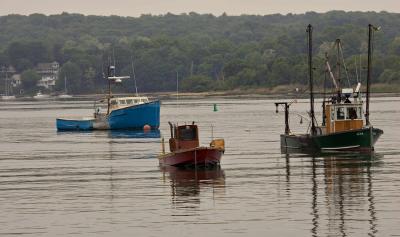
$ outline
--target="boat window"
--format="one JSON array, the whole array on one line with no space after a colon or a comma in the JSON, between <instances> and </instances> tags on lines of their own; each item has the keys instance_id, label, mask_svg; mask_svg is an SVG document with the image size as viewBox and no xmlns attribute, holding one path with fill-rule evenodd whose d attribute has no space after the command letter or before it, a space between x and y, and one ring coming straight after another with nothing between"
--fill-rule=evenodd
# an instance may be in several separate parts
<instances>
[{"instance_id":1,"label":"boat window","mask_svg":"<svg viewBox=\"0 0 400 237\"><path fill-rule=\"evenodd\" d=\"M344 120L345 118L345 109L342 107L338 107L336 111L337 119L338 120Z\"/></svg>"},{"instance_id":2,"label":"boat window","mask_svg":"<svg viewBox=\"0 0 400 237\"><path fill-rule=\"evenodd\" d=\"M138 102L137 98L136 100L135 98L134 103L137 104Z\"/></svg>"},{"instance_id":3,"label":"boat window","mask_svg":"<svg viewBox=\"0 0 400 237\"><path fill-rule=\"evenodd\" d=\"M357 107L348 107L347 110L346 119L355 119L359 118L358 114L357 113Z\"/></svg>"},{"instance_id":4,"label":"boat window","mask_svg":"<svg viewBox=\"0 0 400 237\"><path fill-rule=\"evenodd\" d=\"M132 104L133 102L133 100L131 99L127 99L126 102L128 104Z\"/></svg>"},{"instance_id":5,"label":"boat window","mask_svg":"<svg viewBox=\"0 0 400 237\"><path fill-rule=\"evenodd\" d=\"M110 103L112 105L116 105L117 103L117 101L115 100L111 100Z\"/></svg>"},{"instance_id":6,"label":"boat window","mask_svg":"<svg viewBox=\"0 0 400 237\"><path fill-rule=\"evenodd\" d=\"M183 127L180 127L179 130L179 140L184 140L188 141L192 140L196 140L197 136L195 127L187 126Z\"/></svg>"},{"instance_id":7,"label":"boat window","mask_svg":"<svg viewBox=\"0 0 400 237\"><path fill-rule=\"evenodd\" d=\"M123 105L127 103L126 102L125 100L119 100L119 103Z\"/></svg>"}]
</instances>

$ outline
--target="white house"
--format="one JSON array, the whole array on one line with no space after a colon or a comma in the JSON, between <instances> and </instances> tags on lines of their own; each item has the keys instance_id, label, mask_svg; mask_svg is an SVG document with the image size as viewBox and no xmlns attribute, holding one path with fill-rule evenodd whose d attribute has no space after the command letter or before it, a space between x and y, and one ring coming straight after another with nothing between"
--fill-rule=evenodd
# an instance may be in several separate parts
<instances>
[{"instance_id":1,"label":"white house","mask_svg":"<svg viewBox=\"0 0 400 237\"><path fill-rule=\"evenodd\" d=\"M39 63L36 68L36 72L41 76L41 79L38 81L37 86L39 86L43 87L47 89L53 89L55 85L56 80L58 79L58 75L60 67L59 63L54 61L55 62L49 63Z\"/></svg>"}]
</instances>

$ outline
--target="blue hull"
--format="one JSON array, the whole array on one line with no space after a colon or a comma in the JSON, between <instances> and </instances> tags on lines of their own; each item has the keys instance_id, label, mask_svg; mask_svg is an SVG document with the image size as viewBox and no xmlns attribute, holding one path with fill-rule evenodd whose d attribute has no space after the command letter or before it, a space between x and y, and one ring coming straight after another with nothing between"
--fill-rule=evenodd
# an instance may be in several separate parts
<instances>
[{"instance_id":1,"label":"blue hull","mask_svg":"<svg viewBox=\"0 0 400 237\"><path fill-rule=\"evenodd\" d=\"M115 110L111 112L108 118L108 124L111 129L143 129L143 125L149 125L153 129L158 129L160 124L160 101L154 101L147 103L133 106L121 109Z\"/></svg>"},{"instance_id":2,"label":"blue hull","mask_svg":"<svg viewBox=\"0 0 400 237\"><path fill-rule=\"evenodd\" d=\"M92 130L93 128L93 123L94 119L92 120L81 120L63 119L57 118L56 121L57 130L66 130L64 131L71 130Z\"/></svg>"},{"instance_id":3,"label":"blue hull","mask_svg":"<svg viewBox=\"0 0 400 237\"><path fill-rule=\"evenodd\" d=\"M158 129L160 124L160 101L153 101L148 103L137 105L132 106L112 111L109 115L102 119L95 118L91 119L84 119L80 120L66 119L59 118L56 120L57 130L103 130L107 130L109 129L114 130L121 129L142 130L145 125L149 125L153 129Z\"/></svg>"}]
</instances>

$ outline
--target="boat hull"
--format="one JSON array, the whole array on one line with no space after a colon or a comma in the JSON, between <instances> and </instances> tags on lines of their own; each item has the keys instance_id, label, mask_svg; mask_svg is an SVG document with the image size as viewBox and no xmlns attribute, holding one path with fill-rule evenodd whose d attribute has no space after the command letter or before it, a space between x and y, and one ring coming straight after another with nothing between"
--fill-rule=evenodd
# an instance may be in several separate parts
<instances>
[{"instance_id":1,"label":"boat hull","mask_svg":"<svg viewBox=\"0 0 400 237\"><path fill-rule=\"evenodd\" d=\"M160 165L165 166L190 167L193 166L214 166L219 165L221 157L224 151L221 149L210 147L197 147L197 148L168 153L160 156L159 161Z\"/></svg>"},{"instance_id":2,"label":"boat hull","mask_svg":"<svg viewBox=\"0 0 400 237\"><path fill-rule=\"evenodd\" d=\"M93 130L93 125L94 119L67 119L57 118L56 121L56 125L58 130L70 131L71 130L80 130L84 131Z\"/></svg>"},{"instance_id":3,"label":"boat hull","mask_svg":"<svg viewBox=\"0 0 400 237\"><path fill-rule=\"evenodd\" d=\"M374 145L379 138L384 132L380 129L370 127L366 128L341 132L333 133L325 135L320 135L312 136L308 134L296 135L281 135L281 147L282 151L289 150L296 150L302 152L324 152L347 151L370 151L374 150Z\"/></svg>"},{"instance_id":4,"label":"boat hull","mask_svg":"<svg viewBox=\"0 0 400 237\"><path fill-rule=\"evenodd\" d=\"M112 111L108 117L108 124L110 129L143 129L143 125L149 125L153 129L158 129L160 124L160 101L153 101L151 102L137 105L116 110Z\"/></svg>"},{"instance_id":5,"label":"boat hull","mask_svg":"<svg viewBox=\"0 0 400 237\"><path fill-rule=\"evenodd\" d=\"M160 101L152 101L152 102L136 105L112 111L109 115L101 116L96 116L95 118L87 119L73 119L57 118L56 121L57 130L119 130L125 129L136 130L142 130L145 125L149 125L152 130L159 128L160 120Z\"/></svg>"}]
</instances>

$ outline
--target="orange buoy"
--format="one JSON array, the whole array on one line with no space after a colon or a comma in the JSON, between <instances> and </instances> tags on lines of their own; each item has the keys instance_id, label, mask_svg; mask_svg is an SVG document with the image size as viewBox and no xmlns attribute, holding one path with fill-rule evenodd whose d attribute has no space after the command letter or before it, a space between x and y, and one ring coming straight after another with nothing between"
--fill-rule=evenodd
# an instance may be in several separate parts
<instances>
[{"instance_id":1,"label":"orange buoy","mask_svg":"<svg viewBox=\"0 0 400 237\"><path fill-rule=\"evenodd\" d=\"M146 124L146 125L143 126L144 133L145 132L147 132L151 130L151 126L150 126Z\"/></svg>"}]
</instances>

